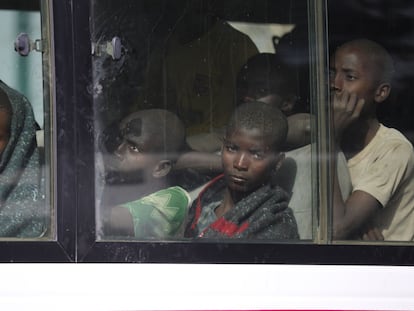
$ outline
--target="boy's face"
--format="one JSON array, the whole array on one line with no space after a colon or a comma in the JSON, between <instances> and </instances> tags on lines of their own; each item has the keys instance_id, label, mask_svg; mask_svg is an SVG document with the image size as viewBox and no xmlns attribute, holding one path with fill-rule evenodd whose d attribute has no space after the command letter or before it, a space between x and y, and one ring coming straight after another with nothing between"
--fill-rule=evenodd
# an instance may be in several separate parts
<instances>
[{"instance_id":1,"label":"boy's face","mask_svg":"<svg viewBox=\"0 0 414 311\"><path fill-rule=\"evenodd\" d=\"M281 159L281 155L272 149L272 139L263 137L261 129L251 129L237 128L231 134L226 136L223 143L222 152L222 162L227 185L231 190L239 192L251 192L263 185L269 182L270 177L272 173Z\"/></svg>"},{"instance_id":2,"label":"boy's face","mask_svg":"<svg viewBox=\"0 0 414 311\"><path fill-rule=\"evenodd\" d=\"M8 111L4 109L0 109L0 160L2 154L8 143L10 136L10 116Z\"/></svg>"},{"instance_id":3,"label":"boy's face","mask_svg":"<svg viewBox=\"0 0 414 311\"><path fill-rule=\"evenodd\" d=\"M154 153L154 148L153 144L154 138L147 134L145 130L145 125L140 117L131 119L127 119L122 122L120 126L121 136L121 142L117 149L115 150L114 155L110 156L106 162L107 171L114 173L122 181L130 181L143 182L151 177L152 172L159 160L158 154Z\"/></svg>"},{"instance_id":4,"label":"boy's face","mask_svg":"<svg viewBox=\"0 0 414 311\"><path fill-rule=\"evenodd\" d=\"M374 62L369 58L371 56L352 45L346 45L348 46L341 47L337 50L330 64L330 84L331 90L339 94L346 90L349 94L355 93L358 98L363 98L367 104L373 103L376 90L378 86L378 76L379 70L375 66Z\"/></svg>"}]
</instances>

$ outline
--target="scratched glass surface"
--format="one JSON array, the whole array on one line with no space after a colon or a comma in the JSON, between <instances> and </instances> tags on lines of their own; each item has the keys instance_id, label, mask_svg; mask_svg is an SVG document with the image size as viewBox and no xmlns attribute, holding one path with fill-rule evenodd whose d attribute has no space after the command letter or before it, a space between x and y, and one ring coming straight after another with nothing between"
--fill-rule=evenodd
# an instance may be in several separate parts
<instances>
[{"instance_id":1,"label":"scratched glass surface","mask_svg":"<svg viewBox=\"0 0 414 311\"><path fill-rule=\"evenodd\" d=\"M186 240L209 236L219 240L242 241L291 242L312 240L314 228L313 213L316 189L314 166L311 162L312 144L309 90L308 33L306 3L296 6L293 0L275 3L269 1L156 1L92 1L91 29L93 61L93 80L89 88L94 100L95 121L96 205L97 238L101 240L156 241ZM250 171L264 181L239 192L238 198L223 199L231 179L219 177L225 171L222 161L227 124L234 111L248 102L275 107L283 116L280 124L289 124L286 141L278 143L277 148L268 150L269 142L258 139L247 149L252 167L248 174L240 170L232 172L239 184L248 184ZM285 161L273 160L268 165L266 172L254 171L253 166L267 161L276 154L285 154ZM203 201L201 219L197 215L196 201L207 192L215 193ZM260 129L268 119L258 116L254 127ZM251 150L260 148L266 153L264 159L259 159ZM229 225L215 230L217 224L224 221ZM222 208L233 210L229 213L221 212ZM283 230L283 222L288 224Z\"/></svg>"}]
</instances>

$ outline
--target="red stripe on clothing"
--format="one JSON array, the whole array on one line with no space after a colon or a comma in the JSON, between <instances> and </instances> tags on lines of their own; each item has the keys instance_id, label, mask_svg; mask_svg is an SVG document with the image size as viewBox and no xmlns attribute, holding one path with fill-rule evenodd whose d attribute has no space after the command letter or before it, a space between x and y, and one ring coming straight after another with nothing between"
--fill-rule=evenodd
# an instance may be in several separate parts
<instances>
[{"instance_id":1,"label":"red stripe on clothing","mask_svg":"<svg viewBox=\"0 0 414 311\"><path fill-rule=\"evenodd\" d=\"M195 229L201 214L202 207L201 204L201 198L210 186L218 180L222 178L223 178L224 174L220 174L214 178L209 182L207 184L202 190L199 194L197 198L197 202L196 207L194 220L191 226L192 231L193 230Z\"/></svg>"},{"instance_id":2,"label":"red stripe on clothing","mask_svg":"<svg viewBox=\"0 0 414 311\"><path fill-rule=\"evenodd\" d=\"M226 235L230 237L234 236L236 234L241 233L246 230L249 226L249 222L245 222L239 226L236 224L227 220L222 217L209 226L211 227L211 228Z\"/></svg>"}]
</instances>

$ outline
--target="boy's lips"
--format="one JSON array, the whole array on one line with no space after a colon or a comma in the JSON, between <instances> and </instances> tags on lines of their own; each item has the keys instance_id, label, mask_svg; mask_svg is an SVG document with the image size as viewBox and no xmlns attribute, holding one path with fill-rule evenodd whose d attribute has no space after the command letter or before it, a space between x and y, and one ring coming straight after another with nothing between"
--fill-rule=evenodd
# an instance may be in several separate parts
<instances>
[{"instance_id":1,"label":"boy's lips","mask_svg":"<svg viewBox=\"0 0 414 311\"><path fill-rule=\"evenodd\" d=\"M247 181L247 178L241 177L243 176L233 175L228 176L231 178L229 179L236 183L243 183Z\"/></svg>"}]
</instances>

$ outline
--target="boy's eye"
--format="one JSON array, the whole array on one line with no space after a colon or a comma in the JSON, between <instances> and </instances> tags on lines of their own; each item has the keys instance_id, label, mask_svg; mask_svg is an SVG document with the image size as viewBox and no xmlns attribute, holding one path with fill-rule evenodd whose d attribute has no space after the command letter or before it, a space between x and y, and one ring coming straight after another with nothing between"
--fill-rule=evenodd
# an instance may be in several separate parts
<instances>
[{"instance_id":1,"label":"boy's eye","mask_svg":"<svg viewBox=\"0 0 414 311\"><path fill-rule=\"evenodd\" d=\"M349 81L353 81L357 79L357 77L353 75L348 75L346 76Z\"/></svg>"},{"instance_id":2,"label":"boy's eye","mask_svg":"<svg viewBox=\"0 0 414 311\"><path fill-rule=\"evenodd\" d=\"M132 152L136 153L140 153L140 151L138 147L138 146L129 143L128 145L128 149Z\"/></svg>"},{"instance_id":3,"label":"boy's eye","mask_svg":"<svg viewBox=\"0 0 414 311\"><path fill-rule=\"evenodd\" d=\"M227 145L225 145L225 149L229 152L236 152L237 149L236 146L229 144Z\"/></svg>"},{"instance_id":4,"label":"boy's eye","mask_svg":"<svg viewBox=\"0 0 414 311\"><path fill-rule=\"evenodd\" d=\"M264 156L264 152L262 151L252 151L251 153L253 157L253 158L258 159L263 159Z\"/></svg>"}]
</instances>

